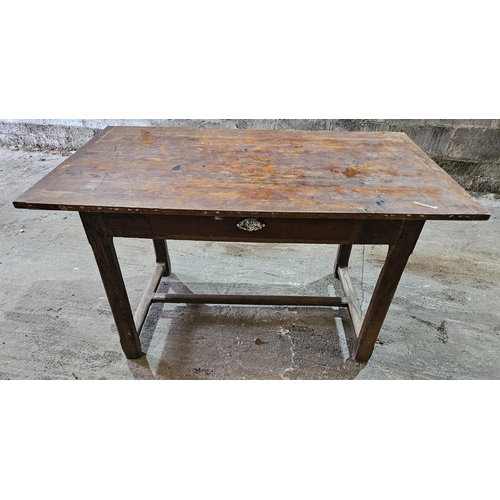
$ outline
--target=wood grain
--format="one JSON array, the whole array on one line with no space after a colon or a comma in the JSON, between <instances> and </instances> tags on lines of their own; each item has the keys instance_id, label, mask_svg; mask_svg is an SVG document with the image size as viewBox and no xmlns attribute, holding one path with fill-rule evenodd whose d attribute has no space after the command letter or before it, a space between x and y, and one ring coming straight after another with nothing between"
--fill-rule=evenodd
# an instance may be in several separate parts
<instances>
[{"instance_id":1,"label":"wood grain","mask_svg":"<svg viewBox=\"0 0 500 500\"><path fill-rule=\"evenodd\" d=\"M363 318L361 308L357 299L355 291L347 269L347 267L338 267L337 271L338 273L338 277L345 295L348 300L348 307L356 337L357 335L358 337L363 323Z\"/></svg>"},{"instance_id":2,"label":"wood grain","mask_svg":"<svg viewBox=\"0 0 500 500\"><path fill-rule=\"evenodd\" d=\"M79 213L89 242L92 248L110 306L118 331L122 348L127 358L134 359L141 357L142 353L138 334L132 314L128 297L112 238L103 234L100 214Z\"/></svg>"},{"instance_id":3,"label":"wood grain","mask_svg":"<svg viewBox=\"0 0 500 500\"><path fill-rule=\"evenodd\" d=\"M152 297L152 302L175 303L214 304L276 305L291 306L295 305L300 306L327 306L348 307L348 301L346 297L316 296L299 296L255 295L207 294L189 294L167 293L155 293Z\"/></svg>"},{"instance_id":4,"label":"wood grain","mask_svg":"<svg viewBox=\"0 0 500 500\"><path fill-rule=\"evenodd\" d=\"M163 276L169 276L171 273L171 265L167 242L163 239L154 239L153 241L156 257L156 262L164 265L164 269Z\"/></svg>"},{"instance_id":5,"label":"wood grain","mask_svg":"<svg viewBox=\"0 0 500 500\"><path fill-rule=\"evenodd\" d=\"M108 127L14 202L16 208L155 214L290 217L363 218L430 219L487 219L490 215L404 134L384 132L322 132L146 127Z\"/></svg>"},{"instance_id":6,"label":"wood grain","mask_svg":"<svg viewBox=\"0 0 500 500\"><path fill-rule=\"evenodd\" d=\"M165 263L157 263L138 307L134 316L134 322L138 335L140 335L143 326L152 303L152 299L164 275L166 267Z\"/></svg>"},{"instance_id":7,"label":"wood grain","mask_svg":"<svg viewBox=\"0 0 500 500\"><path fill-rule=\"evenodd\" d=\"M355 360L362 363L367 362L371 356L376 341L405 267L410 256L416 244L424 225L424 221L404 221L397 242L389 247L388 253L380 274L360 330L354 355Z\"/></svg>"}]
</instances>

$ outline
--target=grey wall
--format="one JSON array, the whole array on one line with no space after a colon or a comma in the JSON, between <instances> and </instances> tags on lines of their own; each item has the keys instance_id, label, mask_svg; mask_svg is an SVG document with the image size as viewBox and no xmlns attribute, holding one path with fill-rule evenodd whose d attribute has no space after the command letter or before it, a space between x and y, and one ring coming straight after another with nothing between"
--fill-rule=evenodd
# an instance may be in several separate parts
<instances>
[{"instance_id":1,"label":"grey wall","mask_svg":"<svg viewBox=\"0 0 500 500\"><path fill-rule=\"evenodd\" d=\"M0 146L24 149L42 149L75 150L82 146L100 130L109 125L170 126L193 126L268 129L318 130L349 131L396 131L404 132L465 188L474 191L500 193L500 120L492 119L449 119L433 119L423 120L401 119L354 119L350 120L306 119L273 119L167 120L101 120L97 119L85 120L28 120L0 120Z\"/></svg>"}]
</instances>

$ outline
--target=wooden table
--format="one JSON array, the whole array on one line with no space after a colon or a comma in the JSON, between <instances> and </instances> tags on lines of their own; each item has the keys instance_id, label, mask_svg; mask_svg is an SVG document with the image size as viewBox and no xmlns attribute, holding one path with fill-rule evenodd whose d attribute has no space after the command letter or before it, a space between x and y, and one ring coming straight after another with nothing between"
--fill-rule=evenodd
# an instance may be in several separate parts
<instances>
[{"instance_id":1,"label":"wooden table","mask_svg":"<svg viewBox=\"0 0 500 500\"><path fill-rule=\"evenodd\" d=\"M151 304L156 302L318 305L348 307L358 342L352 357L359 362L368 362L403 271L426 220L486 220L490 215L403 133L371 133L235 130L227 129L108 127L13 202L16 208L78 211L98 266L120 337L121 345L128 359L142 356L139 335ZM166 239L339 244L333 272L342 284L344 297L248 296L155 293L162 277L171 273ZM113 244L113 237L149 238L153 240L157 264L134 318ZM348 272L348 262L353 244L388 245L388 252L367 311L363 319Z\"/></svg>"}]
</instances>

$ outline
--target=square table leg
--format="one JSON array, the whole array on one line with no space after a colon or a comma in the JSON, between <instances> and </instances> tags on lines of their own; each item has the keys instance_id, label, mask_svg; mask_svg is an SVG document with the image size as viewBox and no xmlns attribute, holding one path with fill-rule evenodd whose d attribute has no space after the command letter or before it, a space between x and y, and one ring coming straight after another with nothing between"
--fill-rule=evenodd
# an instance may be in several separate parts
<instances>
[{"instance_id":1,"label":"square table leg","mask_svg":"<svg viewBox=\"0 0 500 500\"><path fill-rule=\"evenodd\" d=\"M162 239L154 239L153 241L155 250L156 258L157 263L165 264L165 270L162 276L169 276L171 273L171 265L169 255L168 248L166 240Z\"/></svg>"},{"instance_id":2,"label":"square table leg","mask_svg":"<svg viewBox=\"0 0 500 500\"><path fill-rule=\"evenodd\" d=\"M404 221L395 244L390 246L386 259L381 271L373 294L360 330L353 358L358 362L366 363L371 356L377 338L408 260L416 244L421 231L424 225L424 221Z\"/></svg>"},{"instance_id":3,"label":"square table leg","mask_svg":"<svg viewBox=\"0 0 500 500\"><path fill-rule=\"evenodd\" d=\"M135 359L142 356L141 346L122 275L112 238L106 235L101 226L101 220L99 214L81 212L80 216L89 242L93 251L119 335L122 348L128 359Z\"/></svg>"},{"instance_id":4,"label":"square table leg","mask_svg":"<svg viewBox=\"0 0 500 500\"><path fill-rule=\"evenodd\" d=\"M352 245L342 245L342 244L338 246L337 254L334 266L334 276L338 279L338 267L348 267L349 260L352 249Z\"/></svg>"}]
</instances>

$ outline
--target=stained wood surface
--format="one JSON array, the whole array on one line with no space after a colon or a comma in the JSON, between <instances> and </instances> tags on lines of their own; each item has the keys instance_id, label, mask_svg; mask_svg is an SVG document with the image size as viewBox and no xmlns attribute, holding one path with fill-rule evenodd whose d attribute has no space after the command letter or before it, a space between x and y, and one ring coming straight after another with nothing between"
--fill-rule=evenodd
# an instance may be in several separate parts
<instances>
[{"instance_id":1,"label":"stained wood surface","mask_svg":"<svg viewBox=\"0 0 500 500\"><path fill-rule=\"evenodd\" d=\"M216 304L236 304L259 305L288 305L311 306L327 306L348 307L347 297L314 296L293 296L259 295L241 295L219 294L197 294L155 293L152 298L152 302L177 303Z\"/></svg>"},{"instance_id":2,"label":"stained wood surface","mask_svg":"<svg viewBox=\"0 0 500 500\"><path fill-rule=\"evenodd\" d=\"M374 291L359 332L354 355L354 359L359 362L367 362L371 356L375 344L403 272L410 256L413 251L425 222L426 221L404 221L397 242L390 247L385 261L378 278ZM345 285L345 279L340 281ZM341 275L345 274L341 270ZM343 291L347 294L347 289Z\"/></svg>"},{"instance_id":3,"label":"stained wood surface","mask_svg":"<svg viewBox=\"0 0 500 500\"><path fill-rule=\"evenodd\" d=\"M89 242L92 248L110 306L120 338L122 348L127 358L134 359L141 357L142 353L139 337L132 314L126 289L112 238L107 236L103 233L99 215L88 213L79 213Z\"/></svg>"},{"instance_id":4,"label":"stained wood surface","mask_svg":"<svg viewBox=\"0 0 500 500\"><path fill-rule=\"evenodd\" d=\"M356 336L359 336L359 333L363 324L363 317L362 313L350 276L346 267L338 267L338 277L345 295L348 300L348 307L352 323Z\"/></svg>"},{"instance_id":5,"label":"stained wood surface","mask_svg":"<svg viewBox=\"0 0 500 500\"><path fill-rule=\"evenodd\" d=\"M293 217L430 219L487 219L490 215L403 133L375 132L322 132L146 127L108 127L14 202L17 208L157 214Z\"/></svg>"},{"instance_id":6,"label":"stained wood surface","mask_svg":"<svg viewBox=\"0 0 500 500\"><path fill-rule=\"evenodd\" d=\"M166 263L157 263L138 307L134 316L134 321L137 333L140 334L148 313L154 295L165 272L166 267Z\"/></svg>"}]
</instances>

